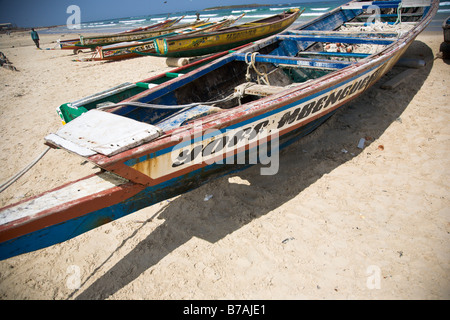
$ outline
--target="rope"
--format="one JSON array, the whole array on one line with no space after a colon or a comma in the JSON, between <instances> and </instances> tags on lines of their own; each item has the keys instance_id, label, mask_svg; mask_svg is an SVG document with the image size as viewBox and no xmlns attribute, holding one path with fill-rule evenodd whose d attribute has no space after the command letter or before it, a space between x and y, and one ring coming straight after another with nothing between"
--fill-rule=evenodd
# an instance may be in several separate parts
<instances>
[{"instance_id":1,"label":"rope","mask_svg":"<svg viewBox=\"0 0 450 320\"><path fill-rule=\"evenodd\" d=\"M245 59L244 60L247 64L247 68L246 79L247 81L251 81L250 68L251 66L257 75L257 78L258 84L261 84L261 78L266 85L270 85L269 79L268 78L266 66L263 65L265 72L260 72L257 68L255 64L255 59L258 52L255 52L251 53L250 61L247 61L247 57L250 53L251 52L247 52L245 55Z\"/></svg>"},{"instance_id":2,"label":"rope","mask_svg":"<svg viewBox=\"0 0 450 320\"><path fill-rule=\"evenodd\" d=\"M36 159L20 171L10 178L4 183L0 186L0 192L2 192L6 189L13 183L16 181L24 174L36 164L50 149L50 147L47 147Z\"/></svg>"},{"instance_id":3,"label":"rope","mask_svg":"<svg viewBox=\"0 0 450 320\"><path fill-rule=\"evenodd\" d=\"M394 24L394 25L401 24L401 15L402 3L401 1L398 5L397 12L397 19L395 23Z\"/></svg>"},{"instance_id":4,"label":"rope","mask_svg":"<svg viewBox=\"0 0 450 320\"><path fill-rule=\"evenodd\" d=\"M190 108L199 105L210 105L218 103L225 102L234 98L234 95L231 95L231 96L218 100L206 102L196 102L188 104L182 105L164 105L148 104L140 102L122 102L120 103L103 106L96 108L99 110L108 109L120 106L126 105L138 107L157 109L181 109Z\"/></svg>"},{"instance_id":5,"label":"rope","mask_svg":"<svg viewBox=\"0 0 450 320\"><path fill-rule=\"evenodd\" d=\"M142 107L158 109L182 109L178 113L185 111L198 105L209 105L227 101L231 100L236 97L241 98L239 93L234 94L230 95L225 98L213 101L205 102L198 102L189 104L172 106L166 105L160 105L148 104L137 102L127 102L119 103L111 105L103 106L96 109L100 109L99 110L111 108L124 105L129 105L138 107ZM48 146L37 158L20 171L13 176L9 178L6 182L0 185L0 193L7 189L8 187L16 181L24 174L29 170L51 149Z\"/></svg>"}]
</instances>

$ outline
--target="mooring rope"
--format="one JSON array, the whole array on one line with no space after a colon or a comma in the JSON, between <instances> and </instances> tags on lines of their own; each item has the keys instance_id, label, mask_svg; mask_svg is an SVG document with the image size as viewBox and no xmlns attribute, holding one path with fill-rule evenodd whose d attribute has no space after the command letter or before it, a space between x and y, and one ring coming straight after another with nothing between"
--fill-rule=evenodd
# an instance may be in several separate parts
<instances>
[{"instance_id":1,"label":"mooring rope","mask_svg":"<svg viewBox=\"0 0 450 320\"><path fill-rule=\"evenodd\" d=\"M47 147L37 158L24 168L20 171L10 178L4 183L0 186L0 192L2 192L7 189L10 185L16 181L24 174L34 166L50 149L50 147Z\"/></svg>"},{"instance_id":2,"label":"mooring rope","mask_svg":"<svg viewBox=\"0 0 450 320\"><path fill-rule=\"evenodd\" d=\"M401 22L401 15L402 3L401 1L398 5L397 12L397 19L395 23L394 24L394 25L399 24L401 24L402 20Z\"/></svg>"},{"instance_id":3,"label":"mooring rope","mask_svg":"<svg viewBox=\"0 0 450 320\"><path fill-rule=\"evenodd\" d=\"M250 57L250 61L247 60L247 56L251 53L249 52L248 51L245 55L245 59L244 59L247 64L247 68L246 79L247 81L251 81L250 71L250 67L252 67L255 72L256 71L258 84L261 84L261 79L266 85L270 85L269 79L268 78L266 66L263 65L264 68L266 72L260 72L257 68L255 64L256 60L256 55L260 53L256 52L252 52Z\"/></svg>"}]
</instances>

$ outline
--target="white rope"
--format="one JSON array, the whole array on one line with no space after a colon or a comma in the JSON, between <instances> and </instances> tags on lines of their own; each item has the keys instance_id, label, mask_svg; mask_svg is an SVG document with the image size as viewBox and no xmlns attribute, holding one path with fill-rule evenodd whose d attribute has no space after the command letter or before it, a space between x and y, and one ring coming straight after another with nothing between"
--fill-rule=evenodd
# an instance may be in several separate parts
<instances>
[{"instance_id":1,"label":"white rope","mask_svg":"<svg viewBox=\"0 0 450 320\"><path fill-rule=\"evenodd\" d=\"M245 57L244 61L248 64L247 65L246 81L251 81L250 68L251 66L257 75L257 78L258 84L261 84L261 79L266 85L270 85L269 79L268 78L266 66L263 65L265 72L260 72L257 68L255 64L256 60L256 55L260 53L256 52L251 53L251 56L250 61L247 61L247 57L250 52L245 53Z\"/></svg>"},{"instance_id":2,"label":"white rope","mask_svg":"<svg viewBox=\"0 0 450 320\"><path fill-rule=\"evenodd\" d=\"M0 186L0 192L2 192L6 189L13 183L16 181L40 160L50 149L50 147L47 147L45 151L40 154L36 159L20 171L10 178L4 183Z\"/></svg>"},{"instance_id":3,"label":"white rope","mask_svg":"<svg viewBox=\"0 0 450 320\"><path fill-rule=\"evenodd\" d=\"M394 24L394 25L401 24L401 15L402 3L401 1L398 5L397 12L397 19L395 23Z\"/></svg>"}]
</instances>

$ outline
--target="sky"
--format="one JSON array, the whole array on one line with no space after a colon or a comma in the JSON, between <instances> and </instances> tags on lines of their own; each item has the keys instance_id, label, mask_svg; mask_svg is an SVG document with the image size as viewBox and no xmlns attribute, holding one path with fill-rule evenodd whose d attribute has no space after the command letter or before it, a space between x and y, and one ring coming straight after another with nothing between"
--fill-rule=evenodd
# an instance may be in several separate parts
<instances>
[{"instance_id":1,"label":"sky","mask_svg":"<svg viewBox=\"0 0 450 320\"><path fill-rule=\"evenodd\" d=\"M255 3L262 4L273 4L302 2L304 0L0 0L0 23L11 23L15 24L19 27L37 27L57 25L64 25L74 12L71 10L67 14L67 10L70 5L77 5L80 9L80 13L81 23L93 21L134 16L195 10L200 10L208 7ZM312 2L315 0L310 0L307 2Z\"/></svg>"}]
</instances>

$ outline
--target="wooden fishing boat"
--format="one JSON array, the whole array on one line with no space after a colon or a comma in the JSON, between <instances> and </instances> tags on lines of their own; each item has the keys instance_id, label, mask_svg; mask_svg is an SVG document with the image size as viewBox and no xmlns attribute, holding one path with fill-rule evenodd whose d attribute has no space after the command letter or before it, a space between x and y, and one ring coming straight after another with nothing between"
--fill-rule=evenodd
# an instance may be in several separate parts
<instances>
[{"instance_id":1,"label":"wooden fishing boat","mask_svg":"<svg viewBox=\"0 0 450 320\"><path fill-rule=\"evenodd\" d=\"M124 41L128 39L134 39L133 35L138 37L138 39L143 39L152 35L156 31L165 29L169 28L180 21L184 16L179 18L170 19L147 26L145 30L141 30L141 28L138 28L117 33L100 36L87 37L81 36L79 38L66 40L58 40L59 45L61 49L66 50L74 50L75 53L77 50L89 48L95 48L96 45L114 43ZM97 44L90 46L84 43L84 39L87 42L97 42Z\"/></svg>"},{"instance_id":2,"label":"wooden fishing boat","mask_svg":"<svg viewBox=\"0 0 450 320\"><path fill-rule=\"evenodd\" d=\"M115 34L110 34L98 36L81 36L77 39L63 40L65 41L58 41L61 49L65 50L67 49L74 50L75 54L79 50L90 48L93 49L100 45L105 45L128 41L132 41L144 39L161 35L173 32L175 30L182 28L194 27L205 23L210 19L202 20L197 20L193 22L181 24L177 24L185 17L183 16L178 18L165 20L165 21L149 26L135 29Z\"/></svg>"},{"instance_id":3,"label":"wooden fishing boat","mask_svg":"<svg viewBox=\"0 0 450 320\"><path fill-rule=\"evenodd\" d=\"M289 27L299 17L302 12L298 9L291 9L281 13L270 17L239 25L221 29L217 31L206 32L200 34L180 35L168 38L162 37L156 39L150 44L148 44L135 53L155 56L172 57L191 57L204 55L218 52L226 50L276 34ZM111 51L106 49L99 52L101 59L113 59L116 55Z\"/></svg>"},{"instance_id":4,"label":"wooden fishing boat","mask_svg":"<svg viewBox=\"0 0 450 320\"><path fill-rule=\"evenodd\" d=\"M66 50L71 49L69 50L76 49L81 49L85 48L81 43L81 39L79 38L74 38L76 39L62 40L64 41L58 40L58 41L60 48ZM167 28L180 21L180 20L181 19L178 18L174 19L169 19L147 26L147 30L156 30L164 28ZM105 35L107 36L128 35L126 34L142 31L146 31L144 30L140 30L140 28L134 28L136 29L127 30L122 32L116 33L109 35Z\"/></svg>"},{"instance_id":5,"label":"wooden fishing boat","mask_svg":"<svg viewBox=\"0 0 450 320\"><path fill-rule=\"evenodd\" d=\"M184 36L213 31L228 27L243 17L246 14L241 14L240 16L236 17L231 16L215 22L206 23L189 28L176 30L173 32L143 40L116 44L105 46L100 46L96 48L96 54L89 60L115 60L126 59L139 56L143 53L151 51L154 51L155 45L161 38L167 39L178 36Z\"/></svg>"},{"instance_id":6,"label":"wooden fishing boat","mask_svg":"<svg viewBox=\"0 0 450 320\"><path fill-rule=\"evenodd\" d=\"M47 144L78 154L101 168L100 172L0 210L0 258L3 259L61 242L143 208L188 191L216 177L245 168L256 163L262 163L261 174L276 174L278 150L315 129L347 102L362 94L393 66L420 32L428 25L438 8L438 0L426 1L400 1L373 2L351 2L297 27L272 36L219 58L188 73L158 85L120 103L88 111L45 138ZM355 17L368 14L367 8L376 4L382 14L398 10L400 18L398 24L376 23L376 29ZM401 16L407 13L418 13L404 24Z\"/></svg>"}]
</instances>

